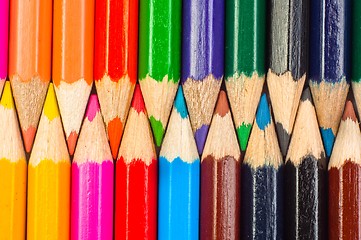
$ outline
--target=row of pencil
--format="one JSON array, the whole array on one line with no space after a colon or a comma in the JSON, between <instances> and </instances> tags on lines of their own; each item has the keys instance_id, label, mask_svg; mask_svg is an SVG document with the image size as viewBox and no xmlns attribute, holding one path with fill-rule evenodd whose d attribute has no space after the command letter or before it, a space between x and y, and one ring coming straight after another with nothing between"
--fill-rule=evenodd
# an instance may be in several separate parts
<instances>
[{"instance_id":1,"label":"row of pencil","mask_svg":"<svg viewBox=\"0 0 361 240\"><path fill-rule=\"evenodd\" d=\"M361 107L360 67L361 37L361 2L357 0L273 0L267 4L266 0L189 0L179 1L157 0L81 0L77 1L63 0L0 0L0 92L8 77L15 100L13 105L10 84L6 83L2 98L1 129L0 150L0 191L8 194L0 206L6 210L0 220L0 232L24 235L25 224L16 225L20 230L14 228L14 219L25 222L25 198L27 202L28 239L46 237L47 231L69 232L69 221L73 238L109 238L113 228L113 209L115 213L115 237L156 238L158 213L158 237L183 237L177 229L188 236L200 236L205 238L252 237L258 234L263 238L283 236L326 236L327 160L329 156L329 237L349 236L354 239L360 234L358 209L360 152L357 120L350 103L346 104L345 117L341 120L351 80L356 106ZM266 80L275 120L275 131L265 95L260 97ZM59 231L59 223L70 215L66 208L73 209L65 231ZM185 207L188 215L183 228L169 222L183 220ZM224 92L219 93L224 77L231 110ZM25 153L21 151L23 140L26 152L31 153L27 171ZM47 198L43 195L46 188L58 191ZM301 97L307 79L310 92ZM179 114L178 118L171 115L172 103ZM161 150L158 160L152 139ZM297 127L297 122L304 108L308 109ZM113 207L113 183L115 182L115 210ZM64 197L66 205L60 207L59 197ZM97 95L90 95L94 81ZM312 118L313 108L311 97L314 101L316 115ZM162 140L167 130L172 138ZM41 207L55 211L36 212ZM56 215L53 225L47 218ZM316 129L304 130L319 125L321 134ZM22 135L18 134L17 115ZM304 206L312 197L314 204ZM157 203L158 176L159 180L159 199ZM200 224L198 229L198 207L200 212ZM50 230L40 226L57 226ZM163 177L163 168L169 169ZM70 158L74 155L70 171ZM19 170L21 177L14 177ZM14 208L21 201L22 207ZM241 164L241 152L245 153ZM24 190L28 183L28 195Z\"/></svg>"},{"instance_id":2,"label":"row of pencil","mask_svg":"<svg viewBox=\"0 0 361 240\"><path fill-rule=\"evenodd\" d=\"M140 87L136 85L133 98L117 160L114 165L96 94L91 95L72 163L69 158L54 89L50 82L33 149L27 166L11 91L10 83L6 82L4 92L0 102L1 131L6 133L0 146L0 235L1 239L25 239L25 231L28 239L114 239L135 239L238 239L319 239L348 239L358 239L361 233L360 219L361 135L356 116L351 102L347 101L333 153L328 166L328 184L327 179L327 163L311 95L309 89L304 90L299 106L295 126L287 156L284 164L266 95L261 97L247 150L241 163L241 152L238 144L226 93L220 92L202 157L200 161L193 135L182 88L178 89L165 138L158 159L155 150L151 131ZM327 212L327 197L329 206Z\"/></svg>"}]
</instances>

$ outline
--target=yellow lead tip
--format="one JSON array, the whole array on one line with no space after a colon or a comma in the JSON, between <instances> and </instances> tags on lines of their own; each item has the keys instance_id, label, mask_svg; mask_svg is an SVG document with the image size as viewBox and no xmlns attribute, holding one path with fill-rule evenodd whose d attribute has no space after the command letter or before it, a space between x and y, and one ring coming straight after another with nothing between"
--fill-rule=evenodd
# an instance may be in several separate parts
<instances>
[{"instance_id":1,"label":"yellow lead tip","mask_svg":"<svg viewBox=\"0 0 361 240\"><path fill-rule=\"evenodd\" d=\"M44 107L43 111L50 121L54 119L55 118L60 116L58 108L57 101L53 85L54 84L50 83L44 105Z\"/></svg>"},{"instance_id":2,"label":"yellow lead tip","mask_svg":"<svg viewBox=\"0 0 361 240\"><path fill-rule=\"evenodd\" d=\"M8 109L13 109L14 107L14 103L12 94L11 89L10 82L8 81L6 81L3 92L0 104L4 107Z\"/></svg>"}]
</instances>

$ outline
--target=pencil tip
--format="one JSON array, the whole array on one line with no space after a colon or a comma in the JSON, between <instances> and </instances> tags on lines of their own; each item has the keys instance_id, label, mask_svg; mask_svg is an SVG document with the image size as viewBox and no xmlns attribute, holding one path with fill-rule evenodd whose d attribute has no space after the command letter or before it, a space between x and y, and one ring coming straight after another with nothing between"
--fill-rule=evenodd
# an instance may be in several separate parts
<instances>
[{"instance_id":1,"label":"pencil tip","mask_svg":"<svg viewBox=\"0 0 361 240\"><path fill-rule=\"evenodd\" d=\"M209 125L204 125L204 124L198 129L197 129L194 135L195 135L195 137L197 148L199 155L202 155L205 144L205 143L207 136L209 128Z\"/></svg>"},{"instance_id":2,"label":"pencil tip","mask_svg":"<svg viewBox=\"0 0 361 240\"><path fill-rule=\"evenodd\" d=\"M249 137L251 132L252 124L248 124L242 123L242 125L237 128L237 134L240 146L242 151L245 151L248 143Z\"/></svg>"},{"instance_id":3,"label":"pencil tip","mask_svg":"<svg viewBox=\"0 0 361 240\"><path fill-rule=\"evenodd\" d=\"M36 128L32 126L31 126L27 129L22 129L23 138L24 142L25 149L27 153L30 153L32 148L33 143L36 131Z\"/></svg>"},{"instance_id":4,"label":"pencil tip","mask_svg":"<svg viewBox=\"0 0 361 240\"><path fill-rule=\"evenodd\" d=\"M266 126L270 124L271 122L271 118L270 111L266 95L267 94L263 93L260 100L256 115L256 122L258 126L261 130L264 130Z\"/></svg>"},{"instance_id":5,"label":"pencil tip","mask_svg":"<svg viewBox=\"0 0 361 240\"><path fill-rule=\"evenodd\" d=\"M10 109L14 108L14 103L12 94L11 89L10 82L8 81L6 81L3 91L2 95L1 102L0 102L3 107Z\"/></svg>"},{"instance_id":6,"label":"pencil tip","mask_svg":"<svg viewBox=\"0 0 361 240\"><path fill-rule=\"evenodd\" d=\"M177 92L174 103L174 106L175 108L182 118L186 118L188 117L188 113L184 97L183 92L181 85L180 85Z\"/></svg>"},{"instance_id":7,"label":"pencil tip","mask_svg":"<svg viewBox=\"0 0 361 240\"><path fill-rule=\"evenodd\" d=\"M67 143L70 156L71 155L73 155L75 150L76 142L77 142L78 134L76 132L72 131L67 139Z\"/></svg>"},{"instance_id":8,"label":"pencil tip","mask_svg":"<svg viewBox=\"0 0 361 240\"><path fill-rule=\"evenodd\" d=\"M87 117L89 121L92 121L98 112L99 112L100 108L97 96L96 94L92 94L89 99L88 105L86 113L86 117Z\"/></svg>"},{"instance_id":9,"label":"pencil tip","mask_svg":"<svg viewBox=\"0 0 361 240\"><path fill-rule=\"evenodd\" d=\"M281 123L276 123L276 127L279 141L280 148L283 156L286 156L287 154L288 148L290 141L290 134L288 134Z\"/></svg>"},{"instance_id":10,"label":"pencil tip","mask_svg":"<svg viewBox=\"0 0 361 240\"><path fill-rule=\"evenodd\" d=\"M43 108L44 114L49 118L47 119L52 120L55 118L60 116L58 108L57 101L54 88L52 83L50 83L48 89L48 90L44 104L44 110Z\"/></svg>"},{"instance_id":11,"label":"pencil tip","mask_svg":"<svg viewBox=\"0 0 361 240\"><path fill-rule=\"evenodd\" d=\"M121 121L118 117L116 117L108 123L108 127L107 127L109 139L110 146L113 158L114 159L116 159L121 139L121 138L123 131L123 125Z\"/></svg>"},{"instance_id":12,"label":"pencil tip","mask_svg":"<svg viewBox=\"0 0 361 240\"><path fill-rule=\"evenodd\" d=\"M325 150L327 157L330 157L332 152L333 147L335 139L335 137L334 133L333 133L331 128L329 128L325 129L321 127L320 129L323 142Z\"/></svg>"},{"instance_id":13,"label":"pencil tip","mask_svg":"<svg viewBox=\"0 0 361 240\"><path fill-rule=\"evenodd\" d=\"M136 84L135 88L131 105L138 113L140 112L144 112L145 110L145 106L144 101L141 90L139 84Z\"/></svg>"},{"instance_id":14,"label":"pencil tip","mask_svg":"<svg viewBox=\"0 0 361 240\"><path fill-rule=\"evenodd\" d=\"M156 146L159 147L160 147L161 144L163 139L165 130L164 129L163 125L161 121L154 118L154 116L150 116L149 118L151 125L151 126L155 140Z\"/></svg>"},{"instance_id":15,"label":"pencil tip","mask_svg":"<svg viewBox=\"0 0 361 240\"><path fill-rule=\"evenodd\" d=\"M342 120L346 120L346 119L350 118L352 121L357 122L357 120L353 105L351 101L347 101L345 107L343 115Z\"/></svg>"},{"instance_id":16,"label":"pencil tip","mask_svg":"<svg viewBox=\"0 0 361 240\"><path fill-rule=\"evenodd\" d=\"M227 96L225 92L226 91L221 90L219 94L215 110L215 114L217 114L223 117L224 116L229 112L229 108L228 103Z\"/></svg>"},{"instance_id":17,"label":"pencil tip","mask_svg":"<svg viewBox=\"0 0 361 240\"><path fill-rule=\"evenodd\" d=\"M305 101L307 100L311 102L313 105L312 97L309 87L307 87L303 92L301 97L301 101Z\"/></svg>"}]
</instances>

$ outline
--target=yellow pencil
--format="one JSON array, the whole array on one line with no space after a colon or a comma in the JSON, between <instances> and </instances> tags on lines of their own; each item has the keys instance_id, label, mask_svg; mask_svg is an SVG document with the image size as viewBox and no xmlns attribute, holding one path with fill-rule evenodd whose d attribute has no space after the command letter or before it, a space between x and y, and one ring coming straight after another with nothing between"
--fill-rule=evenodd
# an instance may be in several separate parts
<instances>
[{"instance_id":1,"label":"yellow pencil","mask_svg":"<svg viewBox=\"0 0 361 240\"><path fill-rule=\"evenodd\" d=\"M71 166L63 131L53 85L50 83L42 114L30 159L28 169L28 203L27 236L28 240L34 239L38 240L43 239L69 239L70 235L69 225L70 219L70 170Z\"/></svg>"},{"instance_id":2,"label":"yellow pencil","mask_svg":"<svg viewBox=\"0 0 361 240\"><path fill-rule=\"evenodd\" d=\"M0 102L0 131L1 135L0 140L0 239L10 239L14 240L21 239L25 239L25 227L26 205L26 175L27 175L25 154L22 142L12 95L9 81L6 81L1 101Z\"/></svg>"}]
</instances>

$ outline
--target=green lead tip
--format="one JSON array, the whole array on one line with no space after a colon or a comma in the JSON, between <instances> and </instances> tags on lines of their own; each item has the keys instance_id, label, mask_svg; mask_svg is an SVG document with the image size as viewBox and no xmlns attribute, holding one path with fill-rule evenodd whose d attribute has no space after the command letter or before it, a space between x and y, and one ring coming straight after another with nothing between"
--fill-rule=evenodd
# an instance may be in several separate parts
<instances>
[{"instance_id":1,"label":"green lead tip","mask_svg":"<svg viewBox=\"0 0 361 240\"><path fill-rule=\"evenodd\" d=\"M157 147L160 147L161 144L164 136L164 129L163 125L160 120L156 120L153 116L150 116L150 121L153 132L154 138L155 138L155 142Z\"/></svg>"},{"instance_id":2,"label":"green lead tip","mask_svg":"<svg viewBox=\"0 0 361 240\"><path fill-rule=\"evenodd\" d=\"M248 124L242 123L242 125L237 128L237 134L240 146L242 151L244 152L246 149L248 142L249 137L250 135L252 124Z\"/></svg>"}]
</instances>

